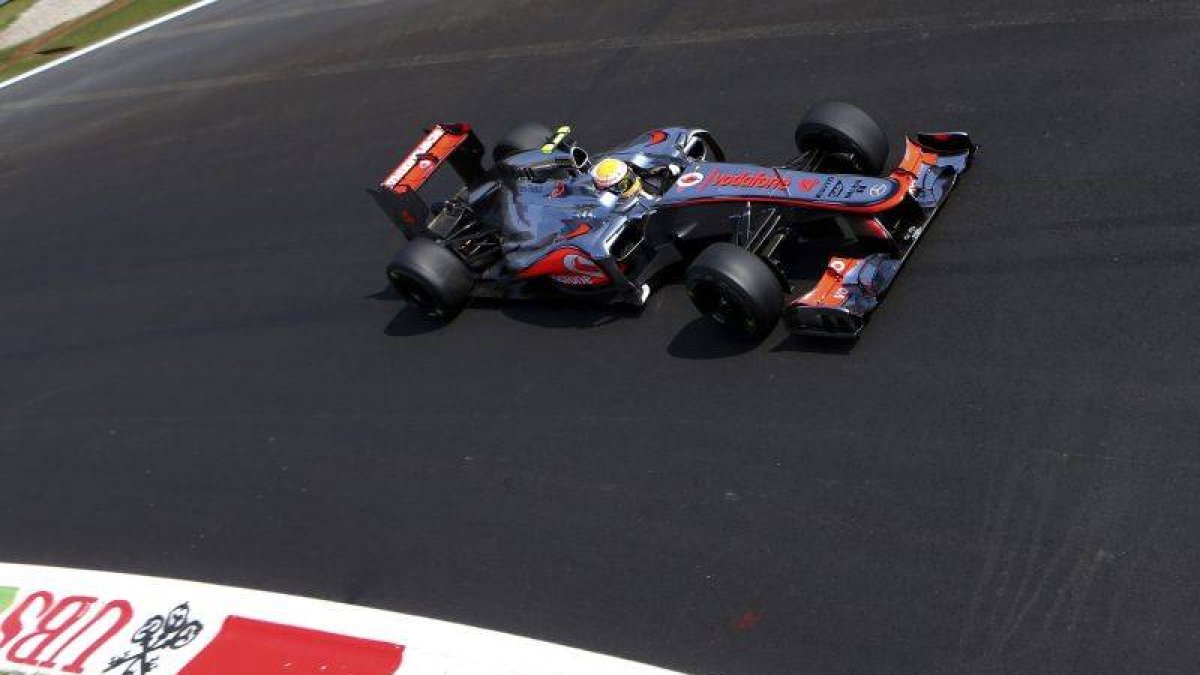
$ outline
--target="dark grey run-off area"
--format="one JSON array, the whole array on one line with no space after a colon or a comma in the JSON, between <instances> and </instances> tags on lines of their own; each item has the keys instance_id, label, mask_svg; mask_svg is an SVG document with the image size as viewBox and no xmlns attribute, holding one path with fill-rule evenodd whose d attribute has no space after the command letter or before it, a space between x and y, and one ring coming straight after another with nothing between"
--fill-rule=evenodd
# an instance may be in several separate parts
<instances>
[{"instance_id":1,"label":"dark grey run-off area","mask_svg":"<svg viewBox=\"0 0 1200 675\"><path fill-rule=\"evenodd\" d=\"M226 1L0 93L0 559L212 580L423 614L546 639L697 673L1197 673L1200 668L1200 460L1197 237L1200 85L1200 6L1193 2L641 2ZM757 347L733 346L700 319L677 285L655 296L641 315L573 306L480 304L443 330L421 323L387 289L383 269L399 238L365 194L433 121L471 121L491 141L523 119L571 123L594 150L663 124L707 124L735 158L786 161L794 125L810 102L832 97L857 102L883 121L897 147L904 131L961 128L974 133L984 151L854 349L789 340L781 330Z\"/></svg>"}]
</instances>

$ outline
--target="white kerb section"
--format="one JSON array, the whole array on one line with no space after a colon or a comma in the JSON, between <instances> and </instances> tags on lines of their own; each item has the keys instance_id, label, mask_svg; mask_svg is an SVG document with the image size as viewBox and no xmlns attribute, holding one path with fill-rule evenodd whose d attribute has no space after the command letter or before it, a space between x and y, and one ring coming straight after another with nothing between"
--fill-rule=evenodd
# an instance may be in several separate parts
<instances>
[{"instance_id":1,"label":"white kerb section","mask_svg":"<svg viewBox=\"0 0 1200 675\"><path fill-rule=\"evenodd\" d=\"M386 643L404 648L396 675L681 675L663 669L541 641L428 618L273 593L144 576L0 563L0 672L36 675L123 675L124 667L108 670L112 660L137 656L139 634L145 642L147 625L162 632L164 623L154 624L153 616L164 617L169 630L173 611L185 606L186 619L204 625L191 640L178 639L179 648L157 650L154 675L172 675L184 668L220 634L226 618L235 617ZM74 615L84 606L74 625L51 639L46 631ZM92 599L85 606L73 598ZM77 673L68 667L83 662Z\"/></svg>"}]
</instances>

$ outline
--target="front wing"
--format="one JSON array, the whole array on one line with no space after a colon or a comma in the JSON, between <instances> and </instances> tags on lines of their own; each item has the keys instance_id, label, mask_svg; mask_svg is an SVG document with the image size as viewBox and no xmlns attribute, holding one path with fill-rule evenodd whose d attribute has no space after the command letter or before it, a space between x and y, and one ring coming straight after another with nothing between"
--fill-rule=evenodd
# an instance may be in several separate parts
<instances>
[{"instance_id":1,"label":"front wing","mask_svg":"<svg viewBox=\"0 0 1200 675\"><path fill-rule=\"evenodd\" d=\"M888 178L904 188L894 203L883 209L874 209L858 224L865 234L884 240L890 251L861 258L832 257L816 287L790 300L785 308L784 320L790 331L800 335L846 338L856 338L875 309L962 174L969 168L977 147L965 133L956 133L918 134L916 139L907 139L905 158Z\"/></svg>"}]
</instances>

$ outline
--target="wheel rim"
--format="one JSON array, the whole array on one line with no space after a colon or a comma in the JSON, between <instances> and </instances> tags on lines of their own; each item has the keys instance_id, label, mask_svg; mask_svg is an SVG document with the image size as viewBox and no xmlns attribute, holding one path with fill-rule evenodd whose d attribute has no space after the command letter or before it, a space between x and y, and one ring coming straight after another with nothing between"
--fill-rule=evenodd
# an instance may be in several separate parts
<instances>
[{"instance_id":1,"label":"wheel rim","mask_svg":"<svg viewBox=\"0 0 1200 675\"><path fill-rule=\"evenodd\" d=\"M749 334L753 334L757 328L757 322L744 309L740 303L726 294L721 292L717 311L714 315L714 319L720 323L733 329L739 329Z\"/></svg>"},{"instance_id":2,"label":"wheel rim","mask_svg":"<svg viewBox=\"0 0 1200 675\"><path fill-rule=\"evenodd\" d=\"M406 301L417 308L423 313L431 317L438 318L444 316L446 312L445 308L430 295L423 286L414 280L401 276L396 276L391 279L397 290Z\"/></svg>"},{"instance_id":3,"label":"wheel rim","mask_svg":"<svg viewBox=\"0 0 1200 675\"><path fill-rule=\"evenodd\" d=\"M844 136L831 130L823 129L812 134L810 138L815 145L824 152L844 157L845 170L860 173L868 173L861 156L862 152L852 141Z\"/></svg>"},{"instance_id":4,"label":"wheel rim","mask_svg":"<svg viewBox=\"0 0 1200 675\"><path fill-rule=\"evenodd\" d=\"M718 284L705 281L697 281L689 290L689 294L699 310L705 315L723 326L736 330L741 330L749 334L754 334L758 327L757 321L745 309L742 304L736 297L729 293Z\"/></svg>"}]
</instances>

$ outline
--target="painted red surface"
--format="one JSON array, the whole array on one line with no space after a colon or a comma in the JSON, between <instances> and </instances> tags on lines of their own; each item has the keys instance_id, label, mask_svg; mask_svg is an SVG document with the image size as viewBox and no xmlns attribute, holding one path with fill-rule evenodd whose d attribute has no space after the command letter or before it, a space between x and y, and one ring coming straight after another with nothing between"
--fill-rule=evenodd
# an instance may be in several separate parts
<instances>
[{"instance_id":1,"label":"painted red surface","mask_svg":"<svg viewBox=\"0 0 1200 675\"><path fill-rule=\"evenodd\" d=\"M792 303L807 306L841 307L846 298L846 292L842 286L842 279L862 263L862 259L837 257L832 257L822 276L815 287Z\"/></svg>"},{"instance_id":2,"label":"painted red surface","mask_svg":"<svg viewBox=\"0 0 1200 675\"><path fill-rule=\"evenodd\" d=\"M611 282L609 276L602 270L581 250L575 247L568 246L551 251L544 257L517 274L517 278L526 279L544 276L549 276L559 282L583 286L601 286ZM568 236L579 236L578 228Z\"/></svg>"},{"instance_id":3,"label":"painted red surface","mask_svg":"<svg viewBox=\"0 0 1200 675\"><path fill-rule=\"evenodd\" d=\"M404 646L232 616L226 619L216 637L190 662L180 671L180 675L392 675L400 667Z\"/></svg>"},{"instance_id":4,"label":"painted red surface","mask_svg":"<svg viewBox=\"0 0 1200 675\"><path fill-rule=\"evenodd\" d=\"M398 193L417 190L423 185L463 142L467 140L470 129L468 125L462 124L447 125L439 123L430 131L381 184L385 188Z\"/></svg>"},{"instance_id":5,"label":"painted red surface","mask_svg":"<svg viewBox=\"0 0 1200 675\"><path fill-rule=\"evenodd\" d=\"M744 632L752 629L758 625L763 618L763 614L760 612L749 610L742 615L731 622L731 627L738 632Z\"/></svg>"}]
</instances>

